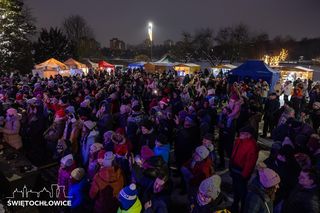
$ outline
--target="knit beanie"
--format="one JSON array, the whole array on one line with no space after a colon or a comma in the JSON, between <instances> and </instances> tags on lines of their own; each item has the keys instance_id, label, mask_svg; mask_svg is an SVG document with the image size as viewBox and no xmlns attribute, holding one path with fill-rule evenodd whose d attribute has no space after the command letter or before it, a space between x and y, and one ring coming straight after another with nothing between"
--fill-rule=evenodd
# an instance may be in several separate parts
<instances>
[{"instance_id":1,"label":"knit beanie","mask_svg":"<svg viewBox=\"0 0 320 213\"><path fill-rule=\"evenodd\" d=\"M114 160L114 156L113 152L109 151L105 153L103 161L103 165L106 167L108 167L112 166L113 160Z\"/></svg>"},{"instance_id":2,"label":"knit beanie","mask_svg":"<svg viewBox=\"0 0 320 213\"><path fill-rule=\"evenodd\" d=\"M119 200L124 210L128 210L131 206L133 206L137 198L137 194L138 194L136 187L136 185L132 183L133 184L129 184L131 185L125 187L120 191L119 196Z\"/></svg>"},{"instance_id":3,"label":"knit beanie","mask_svg":"<svg viewBox=\"0 0 320 213\"><path fill-rule=\"evenodd\" d=\"M74 169L71 173L71 177L76 180L78 181L82 179L83 178L85 174L85 170L82 168L78 168Z\"/></svg>"},{"instance_id":4,"label":"knit beanie","mask_svg":"<svg viewBox=\"0 0 320 213\"><path fill-rule=\"evenodd\" d=\"M214 175L202 181L199 187L199 191L204 194L210 197L214 200L218 197L221 191L220 187L221 185L221 177L217 175Z\"/></svg>"},{"instance_id":5,"label":"knit beanie","mask_svg":"<svg viewBox=\"0 0 320 213\"><path fill-rule=\"evenodd\" d=\"M73 163L73 158L72 154L69 154L61 158L60 163L67 167L70 167Z\"/></svg>"},{"instance_id":6,"label":"knit beanie","mask_svg":"<svg viewBox=\"0 0 320 213\"><path fill-rule=\"evenodd\" d=\"M209 150L204 146L202 145L198 147L197 147L195 151L200 157L202 161L203 160L207 158L209 154Z\"/></svg>"},{"instance_id":7,"label":"knit beanie","mask_svg":"<svg viewBox=\"0 0 320 213\"><path fill-rule=\"evenodd\" d=\"M280 183L280 178L278 174L273 170L269 168L260 168L258 174L259 172L259 178L260 182L265 188L269 188L274 186Z\"/></svg>"},{"instance_id":8,"label":"knit beanie","mask_svg":"<svg viewBox=\"0 0 320 213\"><path fill-rule=\"evenodd\" d=\"M7 110L7 114L10 115L17 116L17 110L13 108L10 108Z\"/></svg>"}]
</instances>

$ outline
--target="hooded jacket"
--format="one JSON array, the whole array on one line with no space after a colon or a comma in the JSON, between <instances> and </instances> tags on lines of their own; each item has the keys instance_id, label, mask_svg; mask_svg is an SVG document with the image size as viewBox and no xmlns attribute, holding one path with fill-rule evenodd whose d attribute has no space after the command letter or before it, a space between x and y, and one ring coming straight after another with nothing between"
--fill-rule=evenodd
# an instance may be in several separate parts
<instances>
[{"instance_id":1,"label":"hooded jacket","mask_svg":"<svg viewBox=\"0 0 320 213\"><path fill-rule=\"evenodd\" d=\"M124 186L124 180L122 172L120 168L114 167L104 167L95 175L93 180L91 186L89 194L90 198L94 200L94 212L108 212L112 213L117 211L119 204L117 197L119 193Z\"/></svg>"},{"instance_id":2,"label":"hooded jacket","mask_svg":"<svg viewBox=\"0 0 320 213\"><path fill-rule=\"evenodd\" d=\"M142 210L142 206L140 201L139 198L137 198L134 204L127 210L122 210L119 206L117 213L140 213Z\"/></svg>"}]
</instances>

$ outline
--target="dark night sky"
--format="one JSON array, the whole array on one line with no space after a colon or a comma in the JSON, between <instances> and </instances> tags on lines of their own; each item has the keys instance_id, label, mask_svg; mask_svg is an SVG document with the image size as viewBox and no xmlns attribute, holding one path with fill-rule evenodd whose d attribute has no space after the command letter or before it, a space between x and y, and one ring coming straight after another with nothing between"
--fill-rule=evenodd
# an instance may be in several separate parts
<instances>
[{"instance_id":1,"label":"dark night sky","mask_svg":"<svg viewBox=\"0 0 320 213\"><path fill-rule=\"evenodd\" d=\"M221 27L235 25L241 23L247 24L253 32L267 32L271 37L277 35L290 35L296 39L300 39L304 37L320 37L320 0L25 0L27 6L31 8L33 16L36 18L38 27L60 26L64 18L72 14L78 14L84 17L92 28L96 38L103 46L109 46L109 39L113 37L117 37L130 44L134 44L141 43L147 36L147 23L150 19L154 24L154 39L155 43L159 43L167 39L171 39L175 41L179 39L182 31L194 32L194 30L206 27L210 27L216 31Z\"/></svg>"}]
</instances>

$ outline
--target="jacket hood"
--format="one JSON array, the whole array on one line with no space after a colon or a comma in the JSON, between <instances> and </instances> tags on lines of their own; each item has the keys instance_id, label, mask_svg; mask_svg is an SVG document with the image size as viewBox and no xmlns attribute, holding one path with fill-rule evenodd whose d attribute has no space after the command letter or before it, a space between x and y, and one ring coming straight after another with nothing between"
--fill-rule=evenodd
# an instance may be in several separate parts
<instances>
[{"instance_id":1,"label":"jacket hood","mask_svg":"<svg viewBox=\"0 0 320 213\"><path fill-rule=\"evenodd\" d=\"M102 168L100 172L98 174L99 176L104 182L111 183L115 182L120 179L121 175L122 175L121 173L121 169L116 169L113 167L104 167L106 168Z\"/></svg>"}]
</instances>

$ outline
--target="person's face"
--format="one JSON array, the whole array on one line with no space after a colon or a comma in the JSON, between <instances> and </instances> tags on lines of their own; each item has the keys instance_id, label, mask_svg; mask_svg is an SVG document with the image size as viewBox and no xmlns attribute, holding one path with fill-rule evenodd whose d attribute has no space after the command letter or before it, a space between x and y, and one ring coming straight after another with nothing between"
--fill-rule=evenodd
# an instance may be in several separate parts
<instances>
[{"instance_id":1,"label":"person's face","mask_svg":"<svg viewBox=\"0 0 320 213\"><path fill-rule=\"evenodd\" d=\"M194 153L193 158L193 159L198 162L201 161L201 157L196 153Z\"/></svg>"},{"instance_id":2,"label":"person's face","mask_svg":"<svg viewBox=\"0 0 320 213\"><path fill-rule=\"evenodd\" d=\"M247 139L251 137L251 134L247 132L240 132L239 137L239 139Z\"/></svg>"},{"instance_id":3,"label":"person's face","mask_svg":"<svg viewBox=\"0 0 320 213\"><path fill-rule=\"evenodd\" d=\"M207 147L208 146L213 143L211 142L213 141L211 141L207 139L203 139L202 142L203 145Z\"/></svg>"},{"instance_id":4,"label":"person's face","mask_svg":"<svg viewBox=\"0 0 320 213\"><path fill-rule=\"evenodd\" d=\"M299 181L299 183L302 187L307 188L311 187L314 183L315 182L311 179L309 177L308 173L306 173L302 171L301 171L298 179Z\"/></svg>"},{"instance_id":5,"label":"person's face","mask_svg":"<svg viewBox=\"0 0 320 213\"><path fill-rule=\"evenodd\" d=\"M165 181L159 178L157 178L154 183L153 187L153 191L154 193L158 193L162 191L164 187L165 183Z\"/></svg>"},{"instance_id":6,"label":"person's face","mask_svg":"<svg viewBox=\"0 0 320 213\"><path fill-rule=\"evenodd\" d=\"M200 191L198 191L197 198L200 204L203 206L211 202L212 198L208 196Z\"/></svg>"},{"instance_id":7,"label":"person's face","mask_svg":"<svg viewBox=\"0 0 320 213\"><path fill-rule=\"evenodd\" d=\"M144 135L149 133L149 130L143 126L141 128L142 135L143 133Z\"/></svg>"}]
</instances>

